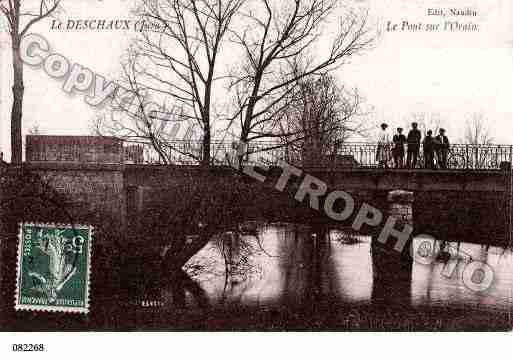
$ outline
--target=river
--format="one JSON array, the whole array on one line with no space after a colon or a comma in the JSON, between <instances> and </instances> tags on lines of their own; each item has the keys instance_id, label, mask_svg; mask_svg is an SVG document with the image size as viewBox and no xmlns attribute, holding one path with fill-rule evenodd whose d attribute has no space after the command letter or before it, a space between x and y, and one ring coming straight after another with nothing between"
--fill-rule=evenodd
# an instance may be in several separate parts
<instances>
[{"instance_id":1,"label":"river","mask_svg":"<svg viewBox=\"0 0 513 359\"><path fill-rule=\"evenodd\" d=\"M308 299L313 287L324 297L342 304L357 304L372 305L375 287L370 237L350 235L337 230L328 230L326 251L320 259L321 273L316 277L312 274L313 262L319 259L312 259L310 243L316 234L306 225L279 224L265 225L261 224L250 234L226 233L215 238L189 261L185 267L187 273L201 287L210 305L214 307L229 304L268 308L300 304ZM513 310L513 256L511 250L495 247L489 247L463 242L459 244L450 242L443 245L451 255L443 260L423 257L415 257L407 285L409 293L397 295L397 304L402 305L405 299L412 306L469 307L504 312ZM414 238L414 249L427 244L439 250L441 243L429 238ZM476 273L482 276L477 283L492 279L485 288L472 285ZM185 303L190 307L198 306L198 301L188 292ZM492 272L484 274L474 268L484 263ZM384 291L394 291L395 283ZM171 299L171 294L163 297Z\"/></svg>"}]
</instances>

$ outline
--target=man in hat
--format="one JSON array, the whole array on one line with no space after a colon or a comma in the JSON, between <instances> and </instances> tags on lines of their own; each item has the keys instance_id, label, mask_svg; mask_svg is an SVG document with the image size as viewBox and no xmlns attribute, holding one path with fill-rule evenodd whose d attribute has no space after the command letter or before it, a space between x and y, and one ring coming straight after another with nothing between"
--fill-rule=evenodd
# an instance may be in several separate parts
<instances>
[{"instance_id":1,"label":"man in hat","mask_svg":"<svg viewBox=\"0 0 513 359\"><path fill-rule=\"evenodd\" d=\"M445 136L445 129L441 128L440 128L438 137L437 135L436 138L436 148L437 160L440 168L443 169L447 169L447 161L448 153L450 148L450 144L447 136Z\"/></svg>"},{"instance_id":2,"label":"man in hat","mask_svg":"<svg viewBox=\"0 0 513 359\"><path fill-rule=\"evenodd\" d=\"M388 168L389 166L388 162L389 162L391 157L390 150L390 136L387 130L388 126L386 123L381 123L381 130L378 137L378 141L376 156L376 161L380 167Z\"/></svg>"},{"instance_id":3,"label":"man in hat","mask_svg":"<svg viewBox=\"0 0 513 359\"><path fill-rule=\"evenodd\" d=\"M400 127L398 128L397 129L397 134L394 135L393 140L394 144L393 153L395 168L403 168L404 164L404 146L406 142L406 138L402 133L403 129Z\"/></svg>"},{"instance_id":4,"label":"man in hat","mask_svg":"<svg viewBox=\"0 0 513 359\"><path fill-rule=\"evenodd\" d=\"M407 168L415 168L417 163L418 158L420 149L421 134L418 128L418 123L414 122L411 124L412 128L409 132L407 138Z\"/></svg>"},{"instance_id":5,"label":"man in hat","mask_svg":"<svg viewBox=\"0 0 513 359\"><path fill-rule=\"evenodd\" d=\"M434 169L434 158L435 144L435 140L432 136L432 131L428 130L425 137L424 138L423 142L424 162L424 167L427 169Z\"/></svg>"}]
</instances>

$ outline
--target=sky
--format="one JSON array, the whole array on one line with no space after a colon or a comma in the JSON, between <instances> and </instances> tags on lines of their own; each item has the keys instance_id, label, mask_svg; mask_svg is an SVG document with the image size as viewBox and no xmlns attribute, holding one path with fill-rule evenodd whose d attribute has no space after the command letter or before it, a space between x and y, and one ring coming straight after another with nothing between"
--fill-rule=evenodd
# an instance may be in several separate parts
<instances>
[{"instance_id":1,"label":"sky","mask_svg":"<svg viewBox=\"0 0 513 359\"><path fill-rule=\"evenodd\" d=\"M369 23L381 32L373 48L354 58L335 73L345 86L356 87L364 98L369 127L376 128L378 123L387 122L393 127L407 125L414 114L423 113L427 119L438 119L454 143L462 138L466 121L475 113L481 113L486 117L495 143L513 144L513 2L508 0L466 1L408 0L351 0L343 4L369 10ZM25 66L25 95L23 124L24 134L37 123L43 134L74 135L86 135L91 133L91 123L97 110L86 104L83 93L67 94L62 90L63 81L50 78L42 69ZM51 31L51 19L34 26L31 32L43 35L48 41L53 51L110 79L118 79L120 72L120 61L134 31ZM4 31L0 36L0 149L9 159L10 135L11 80L12 74L8 39ZM65 2L64 20L71 19L99 18L108 19L128 19L131 0L74 0ZM439 23L443 26L444 21L472 22L480 27L478 32L422 31L387 31L386 26L389 21L401 25L403 21L413 24ZM428 9L442 9L446 12L452 7L473 9L478 16L444 17L428 15ZM317 45L322 49L322 42Z\"/></svg>"}]
</instances>

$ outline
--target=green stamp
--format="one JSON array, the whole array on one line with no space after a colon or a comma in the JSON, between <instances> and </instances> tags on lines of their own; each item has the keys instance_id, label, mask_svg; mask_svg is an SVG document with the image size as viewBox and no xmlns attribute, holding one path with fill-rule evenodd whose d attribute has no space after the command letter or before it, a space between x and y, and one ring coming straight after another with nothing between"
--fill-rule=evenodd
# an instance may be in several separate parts
<instances>
[{"instance_id":1,"label":"green stamp","mask_svg":"<svg viewBox=\"0 0 513 359\"><path fill-rule=\"evenodd\" d=\"M89 289L92 237L93 228L90 226L76 225L20 223L18 258L16 296L15 310L36 310L81 313L89 313Z\"/></svg>"}]
</instances>

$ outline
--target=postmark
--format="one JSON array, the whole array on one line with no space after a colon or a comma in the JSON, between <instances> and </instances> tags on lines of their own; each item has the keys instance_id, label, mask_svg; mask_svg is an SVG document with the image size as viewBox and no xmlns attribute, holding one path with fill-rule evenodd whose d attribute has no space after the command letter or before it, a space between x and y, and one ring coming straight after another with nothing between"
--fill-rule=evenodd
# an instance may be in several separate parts
<instances>
[{"instance_id":1,"label":"postmark","mask_svg":"<svg viewBox=\"0 0 513 359\"><path fill-rule=\"evenodd\" d=\"M15 306L15 310L32 310L77 313L89 313L89 300L91 261L91 251L93 235L93 227L88 225L20 223Z\"/></svg>"}]
</instances>

